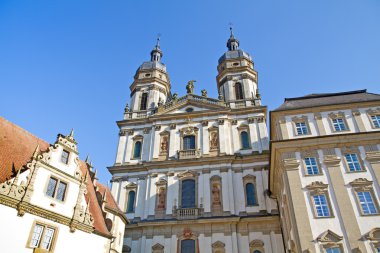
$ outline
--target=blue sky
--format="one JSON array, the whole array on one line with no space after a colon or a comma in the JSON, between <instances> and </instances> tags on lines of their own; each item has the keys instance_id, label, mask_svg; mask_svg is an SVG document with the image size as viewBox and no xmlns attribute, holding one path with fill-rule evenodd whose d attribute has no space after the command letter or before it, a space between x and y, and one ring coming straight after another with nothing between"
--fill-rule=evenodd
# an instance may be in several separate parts
<instances>
[{"instance_id":1,"label":"blue sky","mask_svg":"<svg viewBox=\"0 0 380 253\"><path fill-rule=\"evenodd\" d=\"M226 49L226 41L229 35L228 24L233 23L236 37L240 40L242 49L252 54L259 77L259 86L263 101L271 110L280 105L285 97L301 96L310 93L354 90L367 88L371 92L380 94L380 4L378 0L359 1L355 0L285 1L278 0L254 1L135 1L65 0L47 1L0 0L0 115L51 143L55 141L57 133L67 134L74 127L82 160L89 153L103 183L111 178L106 168L114 163L118 136L118 131L115 121L121 119L125 103L129 100L129 88L136 70L141 63L149 59L149 54L155 43L156 35L161 32L161 47L164 52L163 62L167 65L172 85L172 92L185 93L185 85L188 80L197 79L195 90L198 94L202 88L207 88L209 96L217 97L215 80L217 61Z\"/></svg>"}]
</instances>

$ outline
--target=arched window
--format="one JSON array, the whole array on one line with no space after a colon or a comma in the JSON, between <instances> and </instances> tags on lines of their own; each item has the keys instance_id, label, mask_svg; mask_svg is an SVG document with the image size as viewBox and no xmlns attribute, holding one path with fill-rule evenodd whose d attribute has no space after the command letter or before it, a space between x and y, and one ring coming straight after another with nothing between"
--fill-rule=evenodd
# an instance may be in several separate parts
<instances>
[{"instance_id":1,"label":"arched window","mask_svg":"<svg viewBox=\"0 0 380 253\"><path fill-rule=\"evenodd\" d=\"M258 250L254 250L253 253L262 253L262 252Z\"/></svg>"},{"instance_id":2,"label":"arched window","mask_svg":"<svg viewBox=\"0 0 380 253\"><path fill-rule=\"evenodd\" d=\"M140 106L140 110L146 110L147 108L147 103L148 93L143 93L141 97Z\"/></svg>"},{"instance_id":3,"label":"arched window","mask_svg":"<svg viewBox=\"0 0 380 253\"><path fill-rule=\"evenodd\" d=\"M127 213L131 213L134 212L134 208L135 196L136 195L135 191L129 191L128 196L127 210L126 211Z\"/></svg>"},{"instance_id":4,"label":"arched window","mask_svg":"<svg viewBox=\"0 0 380 253\"><path fill-rule=\"evenodd\" d=\"M142 143L141 141L136 141L134 147L133 158L139 158L141 157L141 153Z\"/></svg>"},{"instance_id":5,"label":"arched window","mask_svg":"<svg viewBox=\"0 0 380 253\"><path fill-rule=\"evenodd\" d=\"M183 137L183 150L191 150L195 149L195 137L194 135L191 135Z\"/></svg>"},{"instance_id":6,"label":"arched window","mask_svg":"<svg viewBox=\"0 0 380 253\"><path fill-rule=\"evenodd\" d=\"M246 198L247 206L257 205L255 204L257 204L255 191L255 187L253 183L247 183L246 186Z\"/></svg>"},{"instance_id":7,"label":"arched window","mask_svg":"<svg viewBox=\"0 0 380 253\"><path fill-rule=\"evenodd\" d=\"M243 91L241 83L236 83L235 86L235 90L236 100L240 100L244 98L243 95Z\"/></svg>"},{"instance_id":8,"label":"arched window","mask_svg":"<svg viewBox=\"0 0 380 253\"><path fill-rule=\"evenodd\" d=\"M181 241L181 253L193 253L197 252L195 250L195 240L190 239L186 239Z\"/></svg>"},{"instance_id":9,"label":"arched window","mask_svg":"<svg viewBox=\"0 0 380 253\"><path fill-rule=\"evenodd\" d=\"M194 208L195 206L195 180L191 179L187 179L182 181L182 187L181 206L183 208Z\"/></svg>"},{"instance_id":10,"label":"arched window","mask_svg":"<svg viewBox=\"0 0 380 253\"><path fill-rule=\"evenodd\" d=\"M240 134L241 139L241 143L242 149L248 149L250 148L249 137L247 132L246 131L242 131Z\"/></svg>"}]
</instances>

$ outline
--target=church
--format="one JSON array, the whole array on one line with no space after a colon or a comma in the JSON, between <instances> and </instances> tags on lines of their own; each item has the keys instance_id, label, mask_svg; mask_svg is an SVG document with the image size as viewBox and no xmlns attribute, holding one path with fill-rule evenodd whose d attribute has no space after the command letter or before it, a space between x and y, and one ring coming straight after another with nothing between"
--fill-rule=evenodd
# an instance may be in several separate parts
<instances>
[{"instance_id":1,"label":"church","mask_svg":"<svg viewBox=\"0 0 380 253\"><path fill-rule=\"evenodd\" d=\"M231 31L227 44L227 49L218 60L216 83L218 98L209 97L206 90L201 90L201 94L194 94L195 80L187 82L186 95L172 94L169 73L162 61L163 54L158 40L150 55L150 60L141 64L130 87L130 102L125 106L122 118L117 123L119 137L115 163L107 169L112 174L111 189L97 181L97 174L88 158L80 161L77 141L72 130L68 135L58 134L54 143L48 143L0 116L0 197L1 253L61 253L65 252L118 253L367 253L380 253L380 95L361 90L332 93L311 94L299 97L288 98L276 109L270 112L261 100L258 77L252 57L240 48L239 41Z\"/></svg>"},{"instance_id":2,"label":"church","mask_svg":"<svg viewBox=\"0 0 380 253\"><path fill-rule=\"evenodd\" d=\"M216 83L219 98L209 98L205 89L199 94L194 93L195 80L189 81L186 87L187 92L184 96L172 93L168 70L161 60L163 53L158 42L151 52L150 61L144 62L137 70L130 88L131 94L130 103L126 105L123 117L117 124L119 128L119 140L115 163L108 168L112 176L112 194L130 222L126 227L124 238L123 252L143 253L305 253L380 252L380 211L379 206L380 186L380 95L369 93L365 90L336 93L312 94L296 98L287 98L281 106L270 113L270 136L266 125L268 114L267 107L262 104L258 83L258 75L251 56L240 48L239 41L231 31L226 50L218 60Z\"/></svg>"}]
</instances>

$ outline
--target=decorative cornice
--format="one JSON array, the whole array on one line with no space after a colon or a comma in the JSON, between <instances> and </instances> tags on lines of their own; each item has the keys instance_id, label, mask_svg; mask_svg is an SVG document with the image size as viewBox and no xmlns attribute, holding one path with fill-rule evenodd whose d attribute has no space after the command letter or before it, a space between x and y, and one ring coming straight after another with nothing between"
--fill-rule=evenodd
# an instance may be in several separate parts
<instances>
[{"instance_id":1,"label":"decorative cornice","mask_svg":"<svg viewBox=\"0 0 380 253\"><path fill-rule=\"evenodd\" d=\"M289 159L284 159L282 160L283 166L286 170L296 170L298 169L300 164L298 160L297 162L297 159L293 158L287 158Z\"/></svg>"},{"instance_id":2,"label":"decorative cornice","mask_svg":"<svg viewBox=\"0 0 380 253\"><path fill-rule=\"evenodd\" d=\"M371 163L380 163L380 151L368 151L370 152L366 152L366 160L370 162Z\"/></svg>"},{"instance_id":3,"label":"decorative cornice","mask_svg":"<svg viewBox=\"0 0 380 253\"><path fill-rule=\"evenodd\" d=\"M326 166L330 167L328 166L338 166L341 160L338 156L334 155L325 155L324 158L323 162Z\"/></svg>"}]
</instances>

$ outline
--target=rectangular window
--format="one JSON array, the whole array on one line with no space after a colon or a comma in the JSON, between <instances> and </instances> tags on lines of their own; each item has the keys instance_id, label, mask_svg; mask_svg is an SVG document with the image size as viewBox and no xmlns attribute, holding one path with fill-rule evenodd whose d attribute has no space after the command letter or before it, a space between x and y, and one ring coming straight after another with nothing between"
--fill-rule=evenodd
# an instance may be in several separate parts
<instances>
[{"instance_id":1,"label":"rectangular window","mask_svg":"<svg viewBox=\"0 0 380 253\"><path fill-rule=\"evenodd\" d=\"M69 152L65 150L63 150L61 156L61 162L65 164L68 164Z\"/></svg>"},{"instance_id":2,"label":"rectangular window","mask_svg":"<svg viewBox=\"0 0 380 253\"><path fill-rule=\"evenodd\" d=\"M373 200L371 192L367 191L359 191L361 192L357 192L358 198L359 201L361 206L362 212L364 215L377 214L378 212Z\"/></svg>"},{"instance_id":3,"label":"rectangular window","mask_svg":"<svg viewBox=\"0 0 380 253\"><path fill-rule=\"evenodd\" d=\"M319 171L318 164L317 166L316 158L314 157L305 157L304 160L306 167L306 171L308 175L313 175L320 174Z\"/></svg>"},{"instance_id":4,"label":"rectangular window","mask_svg":"<svg viewBox=\"0 0 380 253\"><path fill-rule=\"evenodd\" d=\"M328 204L327 200L326 195L322 194L320 195L313 195L314 204L317 217L330 217L330 213Z\"/></svg>"},{"instance_id":5,"label":"rectangular window","mask_svg":"<svg viewBox=\"0 0 380 253\"><path fill-rule=\"evenodd\" d=\"M341 253L340 247L328 247L330 248L326 248L326 253Z\"/></svg>"},{"instance_id":6,"label":"rectangular window","mask_svg":"<svg viewBox=\"0 0 380 253\"><path fill-rule=\"evenodd\" d=\"M345 154L345 158L350 171L352 172L357 171L362 171L362 168L360 163L356 154Z\"/></svg>"},{"instance_id":7,"label":"rectangular window","mask_svg":"<svg viewBox=\"0 0 380 253\"><path fill-rule=\"evenodd\" d=\"M334 118L336 119L332 119L333 126L335 130L335 131L339 132L337 131L343 131L347 130L345 123L343 118Z\"/></svg>"},{"instance_id":8,"label":"rectangular window","mask_svg":"<svg viewBox=\"0 0 380 253\"><path fill-rule=\"evenodd\" d=\"M48 251L52 249L53 240L56 233L56 229L55 228L41 223L41 224L36 223L32 231L32 235L31 235L29 243L29 247L34 248L38 248L43 249Z\"/></svg>"},{"instance_id":9,"label":"rectangular window","mask_svg":"<svg viewBox=\"0 0 380 253\"><path fill-rule=\"evenodd\" d=\"M147 93L143 93L141 97L140 106L140 110L146 110L147 106L147 101L148 95Z\"/></svg>"},{"instance_id":10,"label":"rectangular window","mask_svg":"<svg viewBox=\"0 0 380 253\"><path fill-rule=\"evenodd\" d=\"M298 135L307 135L308 133L308 129L306 123L307 122L297 122L295 123L297 134Z\"/></svg>"},{"instance_id":11,"label":"rectangular window","mask_svg":"<svg viewBox=\"0 0 380 253\"><path fill-rule=\"evenodd\" d=\"M380 115L372 115L371 118L373 125L375 128L380 128Z\"/></svg>"},{"instance_id":12,"label":"rectangular window","mask_svg":"<svg viewBox=\"0 0 380 253\"><path fill-rule=\"evenodd\" d=\"M64 201L65 199L65 195L67 187L67 184L55 178L51 177L49 180L48 185L46 191L46 195L50 197L54 198L60 201Z\"/></svg>"}]
</instances>

